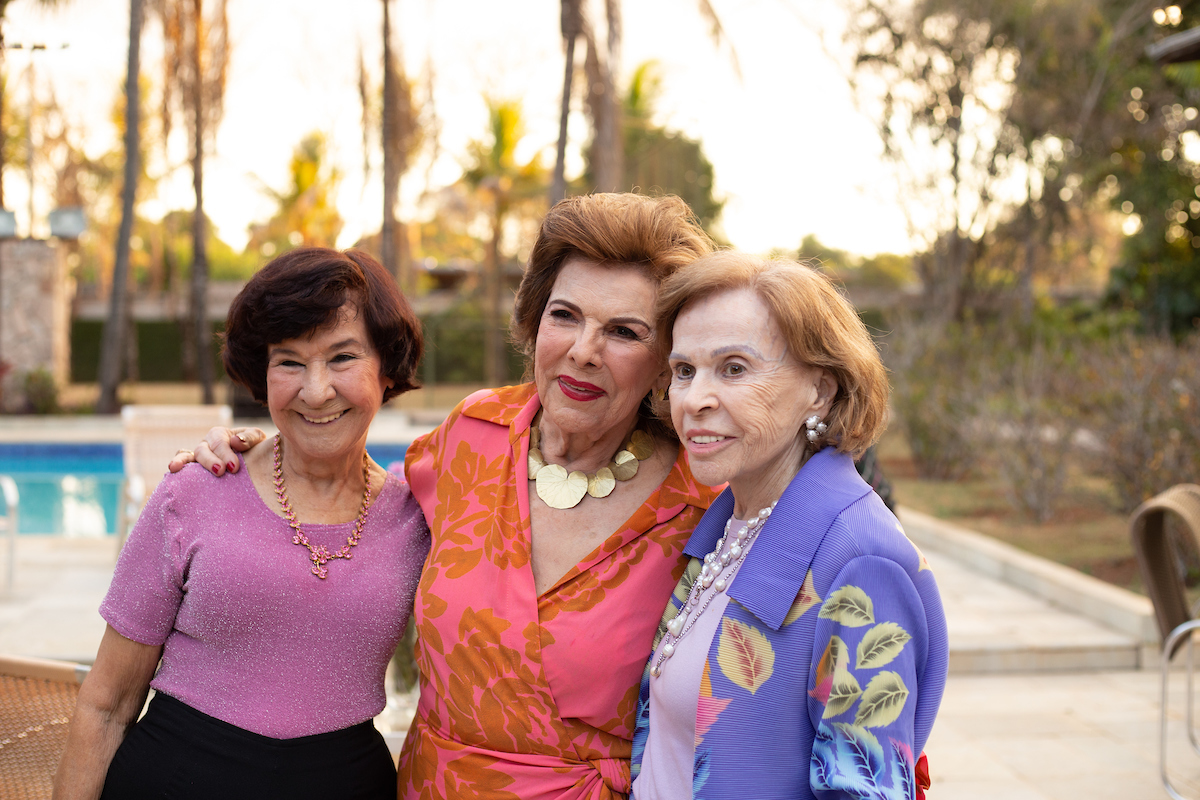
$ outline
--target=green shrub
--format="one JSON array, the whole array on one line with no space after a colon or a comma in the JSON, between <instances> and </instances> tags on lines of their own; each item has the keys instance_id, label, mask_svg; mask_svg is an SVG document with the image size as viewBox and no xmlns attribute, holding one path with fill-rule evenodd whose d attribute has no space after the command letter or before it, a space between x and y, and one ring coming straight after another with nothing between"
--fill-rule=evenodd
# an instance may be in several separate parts
<instances>
[{"instance_id":1,"label":"green shrub","mask_svg":"<svg viewBox=\"0 0 1200 800\"><path fill-rule=\"evenodd\" d=\"M23 387L27 412L35 414L54 414L60 411L58 396L59 388L52 374L44 368L39 368L25 373L23 380Z\"/></svg>"}]
</instances>

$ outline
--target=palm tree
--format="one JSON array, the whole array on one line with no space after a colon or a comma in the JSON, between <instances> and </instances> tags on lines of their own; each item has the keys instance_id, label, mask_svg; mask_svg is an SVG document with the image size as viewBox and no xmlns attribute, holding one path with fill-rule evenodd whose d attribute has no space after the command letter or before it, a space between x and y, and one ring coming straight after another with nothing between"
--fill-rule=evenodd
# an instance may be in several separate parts
<instances>
[{"instance_id":1,"label":"palm tree","mask_svg":"<svg viewBox=\"0 0 1200 800\"><path fill-rule=\"evenodd\" d=\"M191 348L205 403L212 403L214 378L211 348L212 335L207 313L208 264L207 257L207 219L203 209L203 174L204 154L221 119L228 61L228 25L225 0L215 0L210 13L205 13L204 0L157 0L155 8L162 20L164 35L164 92L162 112L165 144L174 115L181 110L189 128L189 142L195 204L192 233L193 254L190 309L192 336Z\"/></svg>"},{"instance_id":2,"label":"palm tree","mask_svg":"<svg viewBox=\"0 0 1200 800\"><path fill-rule=\"evenodd\" d=\"M522 108L519 101L499 101L488 98L487 102L489 118L489 137L468 143L468 167L463 176L468 185L484 194L488 201L491 233L485 256L485 371L488 385L498 385L507 378L502 302L503 285L500 246L505 221L516 207L544 194L546 173L538 155L524 164L518 164L515 155L516 149L525 132Z\"/></svg>"},{"instance_id":3,"label":"palm tree","mask_svg":"<svg viewBox=\"0 0 1200 800\"><path fill-rule=\"evenodd\" d=\"M3 60L7 47L4 36L4 25L7 9L12 0L0 0L0 70L3 66ZM4 208L3 185L2 179L4 166L5 134L4 127L0 124L0 208ZM62 4L63 0L37 0L37 4L43 8L50 9ZM5 81L0 77L0 119L2 119L6 99L4 95Z\"/></svg>"},{"instance_id":4,"label":"palm tree","mask_svg":"<svg viewBox=\"0 0 1200 800\"><path fill-rule=\"evenodd\" d=\"M551 204L565 196L565 179L560 178L564 170L566 138L574 61L575 40L582 34L587 44L584 68L588 87L585 104L592 126L592 169L595 189L601 191L615 191L622 188L624 169L621 102L617 87L622 21L620 0L604 0L606 37L602 47L596 35L596 23L583 15L582 0L561 0L561 30L566 50L565 75L561 106L559 135L553 181L549 195ZM721 21L709 0L697 0L698 12L708 24L713 43L719 47L727 38ZM735 51L730 46L729 54L735 72L740 78L740 68Z\"/></svg>"},{"instance_id":5,"label":"palm tree","mask_svg":"<svg viewBox=\"0 0 1200 800\"><path fill-rule=\"evenodd\" d=\"M412 87L400 64L391 42L390 0L383 0L383 40L384 64L382 128L384 203L381 237L381 263L395 275L402 290L410 293L413 289L410 254L399 232L401 227L396 217L400 180L410 165L410 157L420 142L419 131L413 102Z\"/></svg>"},{"instance_id":6,"label":"palm tree","mask_svg":"<svg viewBox=\"0 0 1200 800\"><path fill-rule=\"evenodd\" d=\"M120 382L122 354L125 350L123 338L128 326L128 275L130 255L130 239L134 218L134 206L139 170L140 145L139 128L140 96L139 77L140 42L144 15L143 0L130 0L130 21L129 48L127 64L124 144L125 150L124 181L122 189L122 215L116 242L113 278L110 300L109 315L104 328L99 372L100 394L96 409L98 413L114 413L118 410L117 390Z\"/></svg>"}]
</instances>

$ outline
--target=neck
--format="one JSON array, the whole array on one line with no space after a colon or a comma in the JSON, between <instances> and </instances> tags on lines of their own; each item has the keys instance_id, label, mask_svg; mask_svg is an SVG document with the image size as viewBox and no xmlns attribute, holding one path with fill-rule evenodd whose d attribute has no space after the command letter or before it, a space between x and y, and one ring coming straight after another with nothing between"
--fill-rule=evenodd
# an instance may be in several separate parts
<instances>
[{"instance_id":1,"label":"neck","mask_svg":"<svg viewBox=\"0 0 1200 800\"><path fill-rule=\"evenodd\" d=\"M363 479L363 467L365 451L365 439L361 447L352 448L350 452L334 458L307 458L294 447L288 447L288 440L281 440L281 459L283 475L288 485L324 491L352 490L361 493L364 488Z\"/></svg>"},{"instance_id":2,"label":"neck","mask_svg":"<svg viewBox=\"0 0 1200 800\"><path fill-rule=\"evenodd\" d=\"M548 464L557 464L570 471L577 470L593 472L607 465L639 423L636 413L624 423L600 432L587 431L569 432L558 427L548 415L542 413L539 424L541 435L541 449L543 457Z\"/></svg>"},{"instance_id":3,"label":"neck","mask_svg":"<svg viewBox=\"0 0 1200 800\"><path fill-rule=\"evenodd\" d=\"M778 500L811 455L806 448L802 448L802 452L798 456L789 452L769 466L750 474L739 475L729 481L734 499L734 516L739 519L746 520L763 508L769 506Z\"/></svg>"}]
</instances>

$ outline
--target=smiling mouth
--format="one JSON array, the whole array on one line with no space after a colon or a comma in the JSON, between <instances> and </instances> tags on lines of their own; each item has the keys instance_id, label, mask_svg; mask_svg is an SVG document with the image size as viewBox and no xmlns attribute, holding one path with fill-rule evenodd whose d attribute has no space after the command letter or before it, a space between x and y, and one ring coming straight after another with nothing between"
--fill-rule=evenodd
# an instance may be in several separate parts
<instances>
[{"instance_id":1,"label":"smiling mouth","mask_svg":"<svg viewBox=\"0 0 1200 800\"><path fill-rule=\"evenodd\" d=\"M305 421L314 424L327 424L338 419L346 413L347 413L348 409L343 409L343 410L324 417L311 417L303 415L302 416Z\"/></svg>"},{"instance_id":2,"label":"smiling mouth","mask_svg":"<svg viewBox=\"0 0 1200 800\"><path fill-rule=\"evenodd\" d=\"M559 385L564 395L573 400L594 400L604 395L604 391L598 387L588 384L577 384L562 376L558 378Z\"/></svg>"},{"instance_id":3,"label":"smiling mouth","mask_svg":"<svg viewBox=\"0 0 1200 800\"><path fill-rule=\"evenodd\" d=\"M690 437L690 441L695 444L710 444L724 441L727 437L723 436L709 435L704 436L696 436Z\"/></svg>"}]
</instances>

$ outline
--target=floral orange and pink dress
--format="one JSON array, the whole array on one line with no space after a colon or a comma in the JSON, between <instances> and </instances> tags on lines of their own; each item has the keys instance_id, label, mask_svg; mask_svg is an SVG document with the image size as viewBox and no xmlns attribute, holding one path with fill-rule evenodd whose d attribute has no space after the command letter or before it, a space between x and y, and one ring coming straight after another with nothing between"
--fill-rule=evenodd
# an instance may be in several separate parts
<instances>
[{"instance_id":1,"label":"floral orange and pink dress","mask_svg":"<svg viewBox=\"0 0 1200 800\"><path fill-rule=\"evenodd\" d=\"M717 494L693 479L681 451L668 477L629 520L540 597L532 574L528 468L529 429L540 404L533 385L481 391L465 399L438 429L412 443L405 461L409 483L428 520L433 543L416 593L417 659L421 674L419 706L399 759L400 798L561 799L622 798L630 791L629 762L640 680L663 603L683 571L682 551L695 525Z\"/></svg>"}]
</instances>

